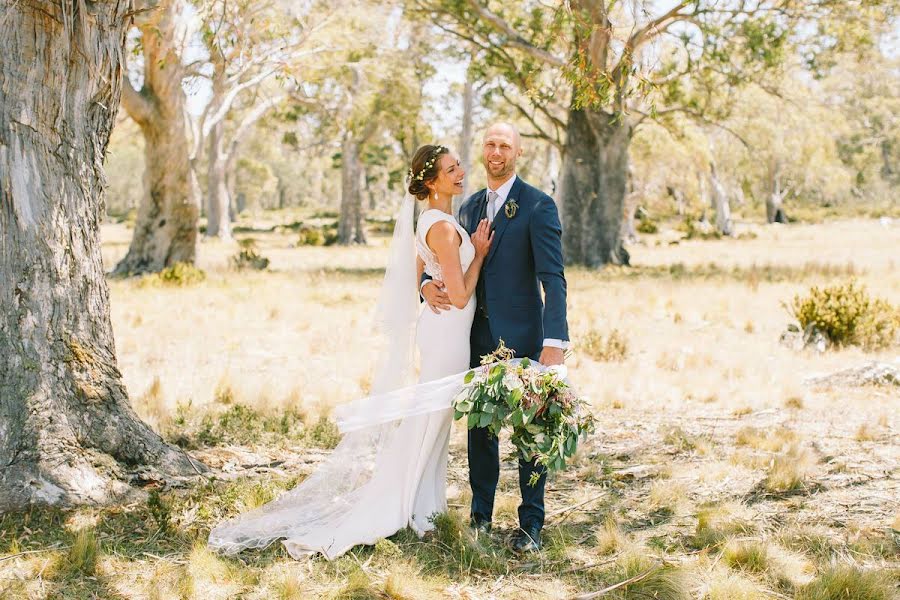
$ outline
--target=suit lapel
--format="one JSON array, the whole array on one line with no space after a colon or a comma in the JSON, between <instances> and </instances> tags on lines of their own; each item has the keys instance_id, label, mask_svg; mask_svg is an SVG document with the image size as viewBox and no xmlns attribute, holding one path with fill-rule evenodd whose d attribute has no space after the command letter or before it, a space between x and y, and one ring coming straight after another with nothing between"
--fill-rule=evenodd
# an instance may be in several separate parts
<instances>
[{"instance_id":1,"label":"suit lapel","mask_svg":"<svg viewBox=\"0 0 900 600\"><path fill-rule=\"evenodd\" d=\"M472 205L469 212L469 218L467 219L466 228L469 234L473 235L479 222L486 216L487 204L486 198L487 190L485 189L478 193L477 198L471 203Z\"/></svg>"},{"instance_id":2,"label":"suit lapel","mask_svg":"<svg viewBox=\"0 0 900 600\"><path fill-rule=\"evenodd\" d=\"M488 255L485 261L485 264L489 263L496 252L503 234L508 226L510 220L506 215L505 207L507 202L514 201L518 201L518 197L522 189L522 180L517 176L504 204L499 208L491 226L494 231L494 238Z\"/></svg>"}]
</instances>

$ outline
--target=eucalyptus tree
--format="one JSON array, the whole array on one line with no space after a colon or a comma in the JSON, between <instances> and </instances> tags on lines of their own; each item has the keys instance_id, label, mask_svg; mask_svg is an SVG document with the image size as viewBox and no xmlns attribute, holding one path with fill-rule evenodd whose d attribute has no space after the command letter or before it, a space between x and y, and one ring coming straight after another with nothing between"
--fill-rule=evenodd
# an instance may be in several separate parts
<instances>
[{"instance_id":1,"label":"eucalyptus tree","mask_svg":"<svg viewBox=\"0 0 900 600\"><path fill-rule=\"evenodd\" d=\"M185 94L182 83L187 71L183 57L191 36L188 3L183 0L161 0L158 4L153 3L137 12L135 33L130 37L129 51L135 59L129 71L123 69L122 104L130 117L139 125L145 140L144 152L145 162L143 199L139 205L134 233L127 254L114 269L117 274L127 275L158 271L177 262L194 263L196 255L199 209L199 200L191 180L188 139L185 124Z\"/></svg>"},{"instance_id":2,"label":"eucalyptus tree","mask_svg":"<svg viewBox=\"0 0 900 600\"><path fill-rule=\"evenodd\" d=\"M120 102L126 26L131 10L131 2L52 3L8 2L0 6L0 33L5 49L0 65L0 257L0 512L39 504L101 503L125 490L129 473L184 475L202 469L179 450L167 444L137 417L132 409L117 365L109 307L109 292L103 270L99 234L105 199L104 156Z\"/></svg>"},{"instance_id":3,"label":"eucalyptus tree","mask_svg":"<svg viewBox=\"0 0 900 600\"><path fill-rule=\"evenodd\" d=\"M528 99L514 105L537 133L563 145L563 162L559 194L564 224L564 249L568 262L593 266L609 263L628 264L629 256L622 243L621 225L628 182L629 146L637 128L649 119L659 121L678 112L704 123L718 123L726 116L732 90L748 82L764 83L771 72L778 70L796 37L806 30L798 25L813 22L836 10L846 11L846 4L875 5L879 0L854 0L850 3L833 0L673 0L665 3L649 0L571 0L567 1L407 0L411 5L439 28L466 41L484 57L485 66Z\"/></svg>"},{"instance_id":4,"label":"eucalyptus tree","mask_svg":"<svg viewBox=\"0 0 900 600\"><path fill-rule=\"evenodd\" d=\"M339 5L329 2L290 3L271 0L206 0L200 3L201 33L206 55L198 75L208 82L209 99L200 115L191 119L193 139L190 163L198 170L203 151L206 147L206 189L207 237L231 238L229 176L234 173L238 146L257 121L293 95L307 68L323 59L323 55L331 50L328 28Z\"/></svg>"}]
</instances>

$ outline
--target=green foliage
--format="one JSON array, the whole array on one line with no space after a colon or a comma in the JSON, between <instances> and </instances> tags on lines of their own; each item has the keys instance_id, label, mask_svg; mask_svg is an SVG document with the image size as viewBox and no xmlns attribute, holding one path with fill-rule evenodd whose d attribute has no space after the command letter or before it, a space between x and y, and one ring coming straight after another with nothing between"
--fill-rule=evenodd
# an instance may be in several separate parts
<instances>
[{"instance_id":1,"label":"green foliage","mask_svg":"<svg viewBox=\"0 0 900 600\"><path fill-rule=\"evenodd\" d=\"M267 268L269 264L269 259L259 254L254 238L247 238L239 242L240 248L239 252L230 259L235 269L240 270L245 270L249 269L258 270L263 270Z\"/></svg>"},{"instance_id":2,"label":"green foliage","mask_svg":"<svg viewBox=\"0 0 900 600\"><path fill-rule=\"evenodd\" d=\"M337 227L337 223L333 222L320 227L306 226L300 229L298 241L298 245L323 246L329 246L334 244L338 241Z\"/></svg>"},{"instance_id":3,"label":"green foliage","mask_svg":"<svg viewBox=\"0 0 900 600\"><path fill-rule=\"evenodd\" d=\"M881 299L871 298L864 287L852 280L847 283L835 285L823 288L813 287L806 296L797 295L787 308L803 330L813 325L837 346L856 345L868 350L885 348L895 344L900 333L900 309Z\"/></svg>"},{"instance_id":4,"label":"green foliage","mask_svg":"<svg viewBox=\"0 0 900 600\"><path fill-rule=\"evenodd\" d=\"M160 286L185 287L195 285L205 281L206 277L206 273L202 270L191 264L183 262L177 262L172 265L163 269L157 273L145 275L139 280L139 286Z\"/></svg>"},{"instance_id":5,"label":"green foliage","mask_svg":"<svg viewBox=\"0 0 900 600\"><path fill-rule=\"evenodd\" d=\"M875 571L863 571L856 567L844 566L835 566L825 572L812 582L801 589L796 596L797 600L891 600L895 598L893 586L885 575Z\"/></svg>"},{"instance_id":6,"label":"green foliage","mask_svg":"<svg viewBox=\"0 0 900 600\"><path fill-rule=\"evenodd\" d=\"M558 471L565 468L566 460L575 454L579 438L586 436L594 428L594 421L585 402L575 396L568 384L554 370L538 371L527 358L516 364L508 360L492 363L485 359L486 364L466 374L464 387L453 401L454 419L465 418L468 429L484 428L496 437L504 427L510 426L512 430L511 441L523 459L530 460L534 459L550 471ZM501 357L510 354L502 343L496 354ZM532 485L538 480L538 474L533 474Z\"/></svg>"},{"instance_id":7,"label":"green foliage","mask_svg":"<svg viewBox=\"0 0 900 600\"><path fill-rule=\"evenodd\" d=\"M578 347L594 360L601 362L621 362L628 356L628 345L627 340L621 332L617 329L613 329L607 337L597 330L590 330L583 336L578 345Z\"/></svg>"},{"instance_id":8,"label":"green foliage","mask_svg":"<svg viewBox=\"0 0 900 600\"><path fill-rule=\"evenodd\" d=\"M329 426L321 421L311 426L305 422L306 415L290 408L265 413L241 403L234 403L221 413L207 412L200 415L188 405L180 404L176 410L176 417L164 432L167 439L185 448L192 448L233 444L256 444L270 441L274 438L285 438L297 441L306 441L312 445L321 446L324 438L328 444L329 436L322 432L336 426L332 422Z\"/></svg>"},{"instance_id":9,"label":"green foliage","mask_svg":"<svg viewBox=\"0 0 900 600\"><path fill-rule=\"evenodd\" d=\"M639 233L651 235L659 232L658 224L654 221L648 216L643 216L639 218L636 228Z\"/></svg>"},{"instance_id":10,"label":"green foliage","mask_svg":"<svg viewBox=\"0 0 900 600\"><path fill-rule=\"evenodd\" d=\"M341 436L336 423L325 416L321 416L318 421L307 430L306 438L310 445L326 449L333 449L340 442Z\"/></svg>"}]
</instances>

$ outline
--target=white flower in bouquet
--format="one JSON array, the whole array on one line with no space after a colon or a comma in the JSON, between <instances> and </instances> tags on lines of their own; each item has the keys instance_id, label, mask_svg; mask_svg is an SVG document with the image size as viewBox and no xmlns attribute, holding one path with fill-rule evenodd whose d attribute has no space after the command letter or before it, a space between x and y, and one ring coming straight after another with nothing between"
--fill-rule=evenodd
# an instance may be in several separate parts
<instances>
[{"instance_id":1,"label":"white flower in bouquet","mask_svg":"<svg viewBox=\"0 0 900 600\"><path fill-rule=\"evenodd\" d=\"M520 390L524 388L524 384L520 377L514 372L510 371L505 374L502 381L504 386L507 390L511 392L516 390Z\"/></svg>"}]
</instances>

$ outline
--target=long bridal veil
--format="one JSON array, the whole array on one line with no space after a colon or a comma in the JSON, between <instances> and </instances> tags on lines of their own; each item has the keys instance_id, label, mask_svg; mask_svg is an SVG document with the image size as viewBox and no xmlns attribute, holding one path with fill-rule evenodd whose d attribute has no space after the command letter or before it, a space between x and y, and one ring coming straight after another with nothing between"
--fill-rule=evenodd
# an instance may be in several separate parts
<instances>
[{"instance_id":1,"label":"long bridal veil","mask_svg":"<svg viewBox=\"0 0 900 600\"><path fill-rule=\"evenodd\" d=\"M343 436L339 444L308 478L270 503L240 515L215 527L209 535L209 547L226 554L235 554L245 549L262 548L283 538L287 551L296 558L320 552L330 559L343 552L345 548L333 548L326 542L319 542L340 525L347 513L361 501L367 486L377 472L379 455L389 447L398 433L398 425L404 417L447 409L454 392L462 383L463 374L414 386L415 329L419 308L414 230L414 199L407 195L397 217L381 294L376 309L376 329L386 338L387 346L381 356L373 378L373 395L337 407L334 413Z\"/></svg>"}]
</instances>

